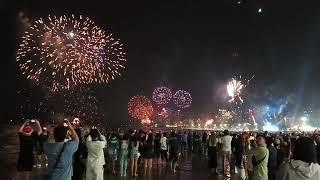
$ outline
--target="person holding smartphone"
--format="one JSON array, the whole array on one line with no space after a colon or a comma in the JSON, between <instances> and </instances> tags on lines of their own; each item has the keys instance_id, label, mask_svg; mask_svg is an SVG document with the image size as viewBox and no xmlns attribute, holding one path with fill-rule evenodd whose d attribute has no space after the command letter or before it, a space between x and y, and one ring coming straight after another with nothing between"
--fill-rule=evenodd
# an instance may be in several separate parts
<instances>
[{"instance_id":1,"label":"person holding smartphone","mask_svg":"<svg viewBox=\"0 0 320 180\"><path fill-rule=\"evenodd\" d=\"M103 180L104 168L103 166L105 165L104 148L105 148L107 143L106 140L105 136L103 136L97 128L93 127L90 132L89 136L87 138L86 145L88 152L86 172L86 180Z\"/></svg>"},{"instance_id":2,"label":"person holding smartphone","mask_svg":"<svg viewBox=\"0 0 320 180\"><path fill-rule=\"evenodd\" d=\"M47 174L50 174L51 180L71 180L73 169L72 165L73 161L73 154L77 151L79 142L79 139L77 134L72 126L70 122L66 122L68 126L69 127L64 127L63 125L55 127L53 131L55 142L45 142L43 146L44 153L47 155L48 159L48 167ZM71 140L65 142L66 137L67 138L68 130L70 133Z\"/></svg>"},{"instance_id":3,"label":"person holding smartphone","mask_svg":"<svg viewBox=\"0 0 320 180\"><path fill-rule=\"evenodd\" d=\"M42 130L40 124L38 120L32 120L32 124L30 120L26 120L22 126L20 128L18 132L19 136L20 146L19 159L18 157L17 169L18 173L17 174L17 179L24 179L28 180L31 179L31 173L34 162L34 158L33 151L36 145L36 144L38 137L42 132ZM37 128L37 131L34 130L35 127ZM33 123L35 123L35 126L34 125Z\"/></svg>"}]
</instances>

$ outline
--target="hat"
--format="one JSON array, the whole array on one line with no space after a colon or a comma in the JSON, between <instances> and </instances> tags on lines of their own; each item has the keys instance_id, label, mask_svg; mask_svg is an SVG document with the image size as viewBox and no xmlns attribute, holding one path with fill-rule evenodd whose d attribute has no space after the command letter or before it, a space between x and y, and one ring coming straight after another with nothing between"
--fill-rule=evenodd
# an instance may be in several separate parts
<instances>
[{"instance_id":1,"label":"hat","mask_svg":"<svg viewBox=\"0 0 320 180\"><path fill-rule=\"evenodd\" d=\"M23 132L27 134L29 134L33 132L33 131L32 127L28 126L27 126L23 128Z\"/></svg>"}]
</instances>

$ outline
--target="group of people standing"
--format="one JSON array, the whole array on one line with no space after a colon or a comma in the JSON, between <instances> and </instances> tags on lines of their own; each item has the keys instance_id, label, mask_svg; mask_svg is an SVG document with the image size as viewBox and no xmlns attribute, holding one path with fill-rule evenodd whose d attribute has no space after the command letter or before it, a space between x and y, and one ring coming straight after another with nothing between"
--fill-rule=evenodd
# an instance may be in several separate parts
<instances>
[{"instance_id":1,"label":"group of people standing","mask_svg":"<svg viewBox=\"0 0 320 180\"><path fill-rule=\"evenodd\" d=\"M201 134L197 132L194 133L191 139L192 149L196 152L208 157L208 166L213 174L221 174L225 176L230 177L231 174L238 179L245 180L245 179L254 180L320 180L320 136L317 134L305 134L289 133L285 134L279 133L270 134L266 132L261 134L254 133L250 134L246 132L239 132L230 134L228 130L221 132L213 132L209 135L205 132ZM202 149L204 143L204 148L208 148L208 151Z\"/></svg>"},{"instance_id":2,"label":"group of people standing","mask_svg":"<svg viewBox=\"0 0 320 180\"><path fill-rule=\"evenodd\" d=\"M127 171L128 164L130 161L131 172L131 176L135 177L138 176L138 166L143 164L143 175L150 176L153 164L157 164L159 168L166 166L166 162L170 162L170 169L175 173L177 169L178 160L182 150L188 143L183 141L183 136L174 132L168 133L158 133L154 134L150 132L136 131L131 130L125 131L110 132L103 135L97 128L93 127L89 130L79 129L74 129L72 125L68 122L58 126L51 126L47 128L42 128L38 120L27 121L19 129L20 151L17 166L17 179L32 179L31 172L34 164L34 151L35 147L41 147L41 152L46 158L48 162L44 178L55 180L67 179L81 180L84 176L86 180L102 180L104 175L104 170L110 166L110 169L113 174L117 174L122 177L127 176ZM106 164L106 159L111 162ZM117 165L119 165L119 171L117 171Z\"/></svg>"},{"instance_id":3,"label":"group of people standing","mask_svg":"<svg viewBox=\"0 0 320 180\"><path fill-rule=\"evenodd\" d=\"M169 163L170 170L174 173L176 172L180 156L188 151L207 157L209 170L213 174L220 174L226 176L232 175L239 179L268 180L320 180L320 167L318 163L320 159L320 136L316 135L276 134L260 134L243 132L231 134L228 130L221 132L209 132L191 131L182 133L173 131L169 132L136 131L132 130L101 133L95 126L89 130L75 129L68 121L63 125L42 128L38 120L28 120L19 128L20 150L17 166L17 179L32 179L31 173L34 162L34 148L38 147L37 157L46 157L48 164L44 179L61 180L80 180L84 178L88 180L104 180L104 169L109 169L111 173L123 177L127 176L130 171L132 177L138 176L138 167L142 166L142 175L150 177L154 164L159 168L165 167Z\"/></svg>"}]
</instances>

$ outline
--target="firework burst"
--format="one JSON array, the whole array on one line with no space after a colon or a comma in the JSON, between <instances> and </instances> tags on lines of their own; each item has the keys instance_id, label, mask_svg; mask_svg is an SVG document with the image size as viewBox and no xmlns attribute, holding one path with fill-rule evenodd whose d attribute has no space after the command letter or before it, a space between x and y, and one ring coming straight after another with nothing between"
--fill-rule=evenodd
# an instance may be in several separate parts
<instances>
[{"instance_id":1,"label":"firework burst","mask_svg":"<svg viewBox=\"0 0 320 180\"><path fill-rule=\"evenodd\" d=\"M171 90L169 88L165 87L156 87L158 88L154 89L153 94L153 101L160 105L166 104L170 102L172 95Z\"/></svg>"},{"instance_id":2,"label":"firework burst","mask_svg":"<svg viewBox=\"0 0 320 180\"><path fill-rule=\"evenodd\" d=\"M242 103L243 101L243 100L240 95L241 95L241 91L244 86L241 82L242 81L235 80L237 79L232 78L232 79L229 83L228 81L227 87L227 91L228 95L232 98L228 101L231 102L233 102L234 101L237 96Z\"/></svg>"},{"instance_id":3,"label":"firework burst","mask_svg":"<svg viewBox=\"0 0 320 180\"><path fill-rule=\"evenodd\" d=\"M191 106L192 100L191 94L189 92L182 90L178 90L173 96L173 100L177 107L181 109L187 108Z\"/></svg>"},{"instance_id":4,"label":"firework burst","mask_svg":"<svg viewBox=\"0 0 320 180\"><path fill-rule=\"evenodd\" d=\"M139 95L138 95L131 98L128 104L128 111L130 116L132 117L140 120L147 119L152 115L153 111L152 103L151 102L147 97Z\"/></svg>"},{"instance_id":5,"label":"firework burst","mask_svg":"<svg viewBox=\"0 0 320 180\"><path fill-rule=\"evenodd\" d=\"M115 39L112 34L107 33L99 27L95 25L94 21L86 17L81 16L77 17L73 15L71 16L49 16L43 19L41 18L35 21L28 27L23 36L17 54L16 58L23 75L37 84L48 88L54 91L68 89L80 84L106 83L121 75L120 70L124 68L123 64L126 60L123 50L123 46L118 39Z\"/></svg>"}]
</instances>

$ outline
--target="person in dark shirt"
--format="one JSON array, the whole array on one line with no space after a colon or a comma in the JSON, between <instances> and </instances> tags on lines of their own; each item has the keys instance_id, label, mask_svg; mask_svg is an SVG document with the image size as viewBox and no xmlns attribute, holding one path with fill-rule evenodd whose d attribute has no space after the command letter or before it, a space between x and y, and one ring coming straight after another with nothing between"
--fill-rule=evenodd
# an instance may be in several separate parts
<instances>
[{"instance_id":1,"label":"person in dark shirt","mask_svg":"<svg viewBox=\"0 0 320 180\"><path fill-rule=\"evenodd\" d=\"M315 139L317 146L316 144L317 158L319 165L320 163L320 136L316 136Z\"/></svg>"},{"instance_id":2,"label":"person in dark shirt","mask_svg":"<svg viewBox=\"0 0 320 180\"><path fill-rule=\"evenodd\" d=\"M24 179L28 180L31 179L31 173L34 162L34 158L33 151L35 147L38 137L42 132L42 130L40 124L38 120L34 120L30 121L28 120L20 127L19 132L20 149L18 161L17 166L17 171L18 171L17 175L17 179ZM34 124L38 131L35 131L32 126Z\"/></svg>"},{"instance_id":3,"label":"person in dark shirt","mask_svg":"<svg viewBox=\"0 0 320 180\"><path fill-rule=\"evenodd\" d=\"M88 152L86 146L85 141L82 135L81 130L82 129L75 129L75 131L77 134L79 138L79 143L77 151L74 153L73 158L73 173L72 180L82 180L85 170L85 162L87 158L88 154Z\"/></svg>"},{"instance_id":4,"label":"person in dark shirt","mask_svg":"<svg viewBox=\"0 0 320 180\"><path fill-rule=\"evenodd\" d=\"M208 143L207 139L208 141L208 137L207 132L203 132L201 140L201 147L202 145L201 150L203 155L206 156L207 156Z\"/></svg>"},{"instance_id":5,"label":"person in dark shirt","mask_svg":"<svg viewBox=\"0 0 320 180\"><path fill-rule=\"evenodd\" d=\"M171 165L171 169L174 173L176 172L176 168L178 164L179 153L180 149L179 143L178 136L175 132L171 132L171 135L169 143L169 157Z\"/></svg>"},{"instance_id":6,"label":"person in dark shirt","mask_svg":"<svg viewBox=\"0 0 320 180\"><path fill-rule=\"evenodd\" d=\"M278 164L277 153L277 149L274 147L273 142L274 142L272 137L268 137L266 141L267 147L269 151L268 168L268 176L269 180L275 180L276 178L276 173Z\"/></svg>"},{"instance_id":7,"label":"person in dark shirt","mask_svg":"<svg viewBox=\"0 0 320 180\"><path fill-rule=\"evenodd\" d=\"M38 143L37 152L37 166L38 168L42 167L46 167L48 165L47 162L46 156L44 155L43 146L44 142L46 142L48 138L47 128L43 128L42 132L43 133L38 136L38 141L37 145Z\"/></svg>"},{"instance_id":8,"label":"person in dark shirt","mask_svg":"<svg viewBox=\"0 0 320 180\"><path fill-rule=\"evenodd\" d=\"M144 175L147 175L147 169L148 171L148 175L151 175L152 163L152 159L154 156L154 147L153 134L151 133L149 133L143 146L144 146L144 152L143 156L144 162Z\"/></svg>"},{"instance_id":9,"label":"person in dark shirt","mask_svg":"<svg viewBox=\"0 0 320 180\"><path fill-rule=\"evenodd\" d=\"M187 138L188 144L188 150L191 151L193 150L193 137L191 131L189 131L188 134Z\"/></svg>"},{"instance_id":10,"label":"person in dark shirt","mask_svg":"<svg viewBox=\"0 0 320 180\"><path fill-rule=\"evenodd\" d=\"M160 133L156 133L154 141L154 154L156 161L157 164L160 165L161 165L160 162L160 140L161 136Z\"/></svg>"}]
</instances>

